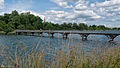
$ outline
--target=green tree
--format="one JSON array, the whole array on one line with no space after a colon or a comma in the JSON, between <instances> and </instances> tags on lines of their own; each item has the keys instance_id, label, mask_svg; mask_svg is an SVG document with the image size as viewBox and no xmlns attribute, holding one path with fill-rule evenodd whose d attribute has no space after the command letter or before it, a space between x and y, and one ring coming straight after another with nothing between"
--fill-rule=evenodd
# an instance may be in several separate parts
<instances>
[{"instance_id":1,"label":"green tree","mask_svg":"<svg viewBox=\"0 0 120 68\"><path fill-rule=\"evenodd\" d=\"M58 24L54 24L54 30L60 30L60 25Z\"/></svg>"},{"instance_id":2,"label":"green tree","mask_svg":"<svg viewBox=\"0 0 120 68\"><path fill-rule=\"evenodd\" d=\"M14 27L12 23L7 23L9 24L6 24L4 28L4 32L6 32L6 34L7 34L15 29L14 28Z\"/></svg>"},{"instance_id":3,"label":"green tree","mask_svg":"<svg viewBox=\"0 0 120 68\"><path fill-rule=\"evenodd\" d=\"M64 21L64 23L60 25L60 29L63 30L67 30L68 28L67 29L67 25Z\"/></svg>"},{"instance_id":4,"label":"green tree","mask_svg":"<svg viewBox=\"0 0 120 68\"><path fill-rule=\"evenodd\" d=\"M100 30L105 30L107 28L103 25L100 25L96 27Z\"/></svg>"},{"instance_id":5,"label":"green tree","mask_svg":"<svg viewBox=\"0 0 120 68\"><path fill-rule=\"evenodd\" d=\"M94 25L92 25L88 27L88 25L83 23L78 24L76 23L72 23L74 24L65 22L62 24L56 24L49 22L47 22L43 23L43 20L38 16L36 16L32 14L29 12L19 14L15 9L14 11L11 12L13 13L7 14L9 13L5 13L2 17L0 14L0 31L5 31L7 33L13 30L19 29L24 30L37 30L41 29L46 30L108 30L112 29L115 30L119 30L120 28L110 28L106 27L103 25L98 25L100 26Z\"/></svg>"},{"instance_id":6,"label":"green tree","mask_svg":"<svg viewBox=\"0 0 120 68\"><path fill-rule=\"evenodd\" d=\"M79 27L79 30L88 30L88 26L86 24L82 23L80 23L78 27Z\"/></svg>"},{"instance_id":7,"label":"green tree","mask_svg":"<svg viewBox=\"0 0 120 68\"><path fill-rule=\"evenodd\" d=\"M0 31L3 31L5 27L6 23L4 21L0 21Z\"/></svg>"},{"instance_id":8,"label":"green tree","mask_svg":"<svg viewBox=\"0 0 120 68\"><path fill-rule=\"evenodd\" d=\"M11 16L18 16L20 14L15 10L13 11L12 12Z\"/></svg>"},{"instance_id":9,"label":"green tree","mask_svg":"<svg viewBox=\"0 0 120 68\"><path fill-rule=\"evenodd\" d=\"M91 30L96 30L97 29L97 25L93 25L91 26L90 27Z\"/></svg>"},{"instance_id":10,"label":"green tree","mask_svg":"<svg viewBox=\"0 0 120 68\"><path fill-rule=\"evenodd\" d=\"M4 20L7 25L9 21L10 22L11 21L10 16L12 14L9 14L5 13L4 15L4 19L3 22Z\"/></svg>"},{"instance_id":11,"label":"green tree","mask_svg":"<svg viewBox=\"0 0 120 68\"><path fill-rule=\"evenodd\" d=\"M15 16L12 18L12 22L14 25L15 29L17 29L17 27L21 24L21 20L19 16Z\"/></svg>"},{"instance_id":12,"label":"green tree","mask_svg":"<svg viewBox=\"0 0 120 68\"><path fill-rule=\"evenodd\" d=\"M72 30L73 25L71 24L73 23L68 23L67 25L67 29L70 30Z\"/></svg>"},{"instance_id":13,"label":"green tree","mask_svg":"<svg viewBox=\"0 0 120 68\"><path fill-rule=\"evenodd\" d=\"M25 26L21 24L21 25L18 26L17 29L24 30L25 28Z\"/></svg>"},{"instance_id":14,"label":"green tree","mask_svg":"<svg viewBox=\"0 0 120 68\"><path fill-rule=\"evenodd\" d=\"M74 30L78 30L79 28L77 24L78 23L73 23L73 28Z\"/></svg>"},{"instance_id":15,"label":"green tree","mask_svg":"<svg viewBox=\"0 0 120 68\"><path fill-rule=\"evenodd\" d=\"M45 28L47 30L52 30L53 28L53 27L52 23L48 23Z\"/></svg>"}]
</instances>

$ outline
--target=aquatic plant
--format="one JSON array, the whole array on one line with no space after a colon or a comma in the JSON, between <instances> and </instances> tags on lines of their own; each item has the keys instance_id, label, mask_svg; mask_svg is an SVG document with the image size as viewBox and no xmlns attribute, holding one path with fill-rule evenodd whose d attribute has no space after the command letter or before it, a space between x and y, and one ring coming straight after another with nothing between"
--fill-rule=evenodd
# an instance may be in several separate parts
<instances>
[{"instance_id":1,"label":"aquatic plant","mask_svg":"<svg viewBox=\"0 0 120 68\"><path fill-rule=\"evenodd\" d=\"M108 48L108 46L100 48L100 47L97 48L93 50L89 51L84 50L84 48L80 45L72 47L74 46L71 46L65 45L64 44L63 49L62 49L57 52L55 48L55 50L51 52L51 56L49 56L46 55L49 55L49 54L43 51L38 52L37 53L36 48L29 52L25 51L28 49L24 46L20 46L22 45L18 44L15 49L13 55L11 54L9 49L11 48L7 47L4 47L5 51L2 51L2 49L0 49L2 53L0 53L1 56L5 56L3 57L5 58L3 64L2 62L1 68L4 67L21 68L120 68L120 47L118 46L114 46L110 47L110 45ZM50 59L46 59L46 56L47 56L47 58L50 57ZM45 50L50 50L50 48L49 48ZM14 54L14 58L13 56Z\"/></svg>"}]
</instances>

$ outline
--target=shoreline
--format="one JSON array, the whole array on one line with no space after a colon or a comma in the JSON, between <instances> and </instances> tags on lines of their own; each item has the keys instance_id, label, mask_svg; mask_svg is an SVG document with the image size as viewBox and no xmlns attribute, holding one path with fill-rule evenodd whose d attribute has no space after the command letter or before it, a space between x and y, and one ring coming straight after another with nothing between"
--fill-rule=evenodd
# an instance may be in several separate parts
<instances>
[{"instance_id":1,"label":"shoreline","mask_svg":"<svg viewBox=\"0 0 120 68\"><path fill-rule=\"evenodd\" d=\"M0 35L12 35L16 35L16 32L15 31L11 32L10 32L7 34L3 31L0 31Z\"/></svg>"}]
</instances>

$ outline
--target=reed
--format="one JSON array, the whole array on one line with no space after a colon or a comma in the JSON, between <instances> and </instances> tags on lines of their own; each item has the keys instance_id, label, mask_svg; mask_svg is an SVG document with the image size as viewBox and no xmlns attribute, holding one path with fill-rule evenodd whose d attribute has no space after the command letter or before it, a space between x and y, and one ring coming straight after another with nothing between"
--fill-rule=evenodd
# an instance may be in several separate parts
<instances>
[{"instance_id":1,"label":"reed","mask_svg":"<svg viewBox=\"0 0 120 68\"><path fill-rule=\"evenodd\" d=\"M6 49L10 49L9 47L5 47L3 48L7 50L2 53L0 53L2 57L3 55L5 59L4 60L0 68L4 67L21 68L120 68L120 47L118 46L108 46L100 48L100 47L97 48L93 50L87 51L83 49L85 48L80 45L76 46L63 45L63 48L62 49L58 51L54 50L50 53L51 55L51 56L47 56L48 55L49 55L49 54L43 51L38 52L37 50L36 52L36 48L29 52L26 52L27 48L24 46L20 46L22 45L18 44L15 49L14 52L14 54L12 55L10 51ZM48 57L47 58L50 57L50 59L47 59L46 60L46 56ZM49 50L50 50L50 48L46 49ZM2 49L0 49L1 51L2 52ZM13 56L14 55L14 58Z\"/></svg>"}]
</instances>

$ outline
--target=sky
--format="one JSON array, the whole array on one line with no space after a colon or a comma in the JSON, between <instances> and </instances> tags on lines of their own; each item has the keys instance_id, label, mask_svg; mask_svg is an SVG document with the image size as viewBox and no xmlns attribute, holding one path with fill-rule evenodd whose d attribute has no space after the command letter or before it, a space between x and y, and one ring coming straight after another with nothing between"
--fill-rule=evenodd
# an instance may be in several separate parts
<instances>
[{"instance_id":1,"label":"sky","mask_svg":"<svg viewBox=\"0 0 120 68\"><path fill-rule=\"evenodd\" d=\"M58 23L61 24L65 22L68 23L74 22L79 24L80 23L84 23L90 25L104 25L108 27L120 27L120 0L0 0L0 15L3 15L5 13L9 13L14 10L17 10L19 13L28 12L37 16L40 16L43 20L45 16L46 20L46 21L54 23Z\"/></svg>"}]
</instances>

